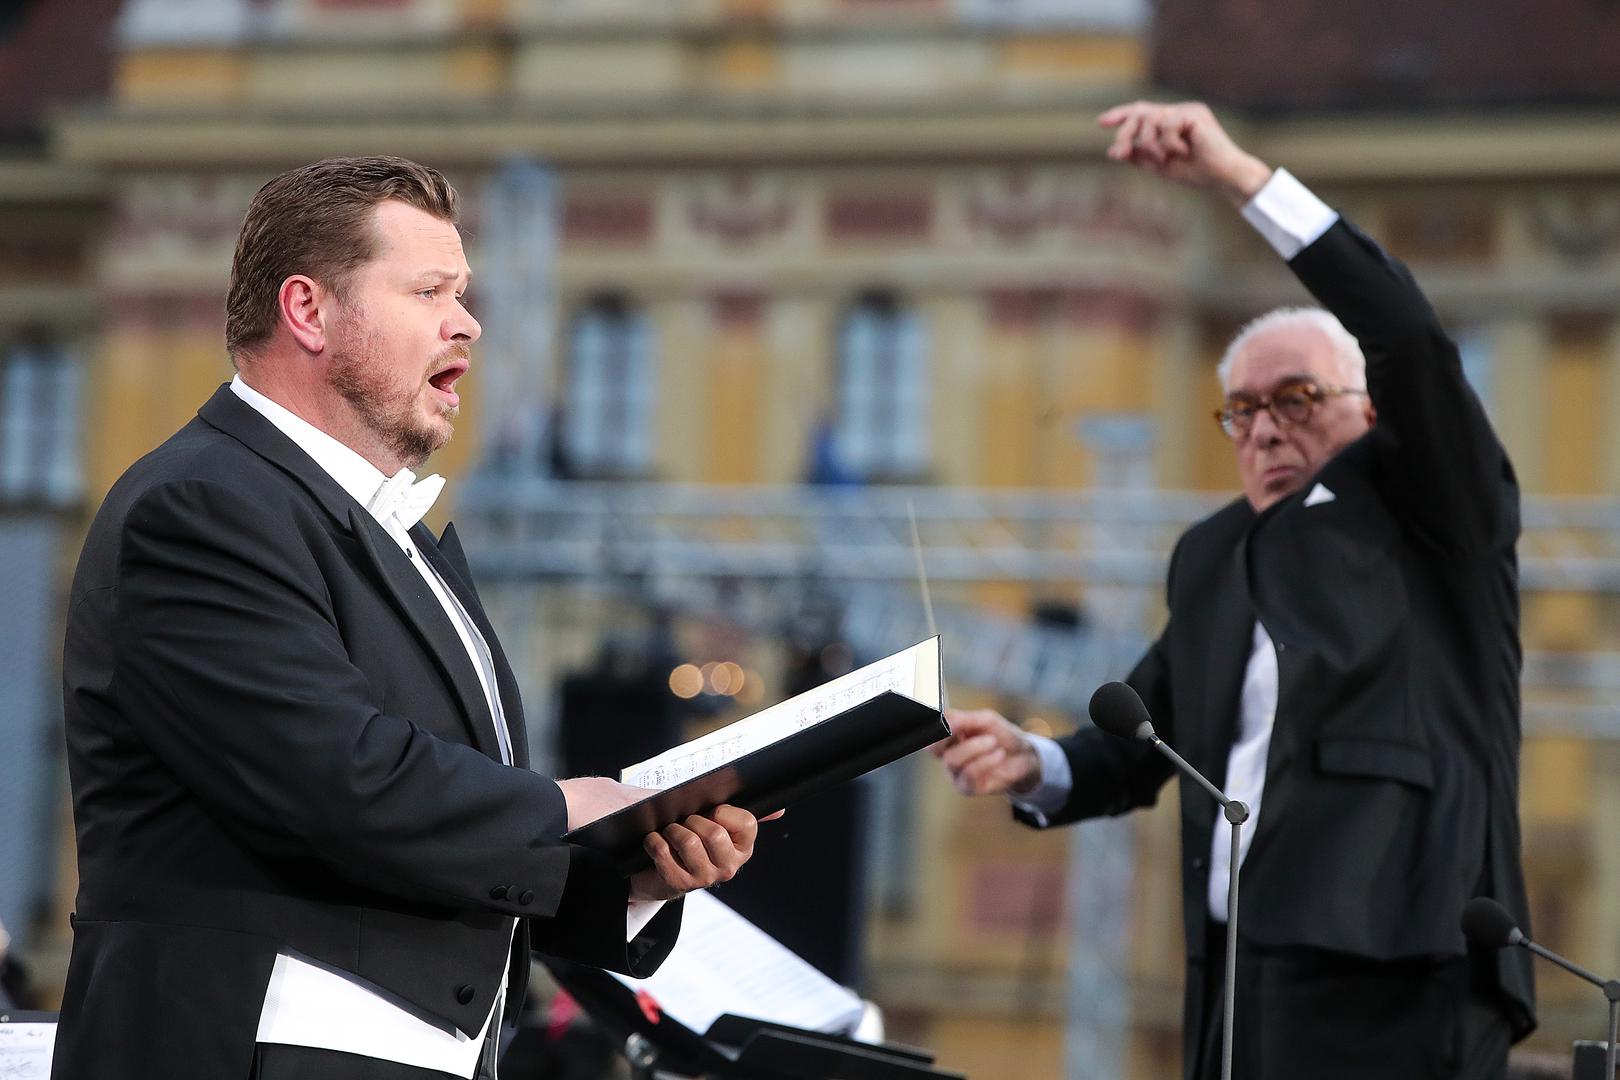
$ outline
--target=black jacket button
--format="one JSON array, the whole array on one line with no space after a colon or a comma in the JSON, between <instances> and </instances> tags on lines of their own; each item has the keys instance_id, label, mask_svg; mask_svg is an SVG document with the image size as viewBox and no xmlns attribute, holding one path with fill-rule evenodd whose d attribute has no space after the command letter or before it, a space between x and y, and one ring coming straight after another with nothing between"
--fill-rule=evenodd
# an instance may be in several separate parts
<instances>
[{"instance_id":1,"label":"black jacket button","mask_svg":"<svg viewBox=\"0 0 1620 1080\"><path fill-rule=\"evenodd\" d=\"M475 996L475 989L472 985L468 984L460 987L456 992L456 999L460 1004L465 1005L470 1004L473 1000Z\"/></svg>"},{"instance_id":2,"label":"black jacket button","mask_svg":"<svg viewBox=\"0 0 1620 1080\"><path fill-rule=\"evenodd\" d=\"M1203 856L1195 856L1191 861L1191 865L1194 870L1203 870L1207 864L1207 859Z\"/></svg>"},{"instance_id":3,"label":"black jacket button","mask_svg":"<svg viewBox=\"0 0 1620 1080\"><path fill-rule=\"evenodd\" d=\"M529 905L533 902L535 895L532 890L524 890L518 898L518 903L525 906Z\"/></svg>"},{"instance_id":4,"label":"black jacket button","mask_svg":"<svg viewBox=\"0 0 1620 1080\"><path fill-rule=\"evenodd\" d=\"M509 892L509 886L499 885L490 889L490 898L493 900L503 900L507 899Z\"/></svg>"}]
</instances>

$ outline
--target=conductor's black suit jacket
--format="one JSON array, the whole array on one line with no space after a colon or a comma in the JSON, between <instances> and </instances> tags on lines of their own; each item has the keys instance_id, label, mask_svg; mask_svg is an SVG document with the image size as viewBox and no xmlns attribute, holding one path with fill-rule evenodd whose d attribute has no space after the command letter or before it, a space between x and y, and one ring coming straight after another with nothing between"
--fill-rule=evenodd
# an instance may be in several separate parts
<instances>
[{"instance_id":1,"label":"conductor's black suit jacket","mask_svg":"<svg viewBox=\"0 0 1620 1080\"><path fill-rule=\"evenodd\" d=\"M567 809L557 784L529 771L519 693L450 528L438 544L422 524L411 536L477 624L492 653L516 767L501 764L493 720L465 647L417 570L371 515L272 424L223 386L184 429L128 470L93 521L71 589L64 659L66 725L80 872L72 954L52 1075L60 1080L248 1076L259 1015L276 954L288 949L366 980L430 1020L479 1033L510 968L526 981L529 946L570 959L645 975L663 959L678 932L679 905L669 905L634 942L625 942L626 884L589 851L561 843Z\"/></svg>"},{"instance_id":2,"label":"conductor's black suit jacket","mask_svg":"<svg viewBox=\"0 0 1620 1080\"><path fill-rule=\"evenodd\" d=\"M1277 647L1279 693L1256 834L1241 870L1240 937L1253 946L1305 946L1380 961L1462 956L1459 912L1475 894L1495 897L1524 924L1527 913L1519 856L1517 785L1520 721L1517 563L1519 495L1512 467L1463 375L1457 351L1404 267L1342 219L1289 263L1300 280L1362 344L1376 427L1326 463L1311 483L1259 514L1240 499L1187 530L1174 551L1168 577L1169 623L1129 677L1165 740L1220 786L1237 729L1240 693L1257 618ZM1117 740L1089 726L1062 742L1074 774L1071 798L1052 824L1152 805L1172 767L1148 745ZM1204 791L1181 781L1184 921L1191 962L1202 962L1208 916L1209 856L1216 809ZM1517 1034L1533 1027L1530 962L1521 949L1479 958ZM1189 1028L1195 1026L1198 978L1190 978ZM1318 483L1334 497L1306 504Z\"/></svg>"}]
</instances>

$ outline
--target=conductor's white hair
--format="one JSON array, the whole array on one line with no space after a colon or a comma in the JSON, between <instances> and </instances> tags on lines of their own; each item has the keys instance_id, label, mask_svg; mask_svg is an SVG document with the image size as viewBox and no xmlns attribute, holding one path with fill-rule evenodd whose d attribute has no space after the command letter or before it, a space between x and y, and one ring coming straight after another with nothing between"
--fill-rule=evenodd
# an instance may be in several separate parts
<instances>
[{"instance_id":1,"label":"conductor's white hair","mask_svg":"<svg viewBox=\"0 0 1620 1080\"><path fill-rule=\"evenodd\" d=\"M1231 370L1236 358L1259 335L1275 329L1302 326L1315 328L1325 336L1340 359L1342 384L1349 389L1366 390L1365 359L1357 341L1331 313L1319 307L1294 306L1275 309L1252 320L1242 328L1227 347L1218 365L1217 372L1223 392L1229 390Z\"/></svg>"}]
</instances>

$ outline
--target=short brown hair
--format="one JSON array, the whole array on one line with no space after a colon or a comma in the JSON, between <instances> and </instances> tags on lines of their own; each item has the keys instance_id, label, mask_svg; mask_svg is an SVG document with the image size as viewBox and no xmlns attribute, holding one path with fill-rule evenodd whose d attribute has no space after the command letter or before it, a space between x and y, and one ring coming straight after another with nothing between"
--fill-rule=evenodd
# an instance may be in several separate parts
<instances>
[{"instance_id":1,"label":"short brown hair","mask_svg":"<svg viewBox=\"0 0 1620 1080\"><path fill-rule=\"evenodd\" d=\"M293 274L307 275L343 297L355 271L376 255L377 237L372 226L372 208L385 200L396 199L453 224L458 221L458 196L439 171L399 157L374 156L326 159L281 174L260 188L248 208L234 253L226 304L226 347L234 359L240 351L250 351L269 338L278 321L277 298L282 283Z\"/></svg>"}]
</instances>

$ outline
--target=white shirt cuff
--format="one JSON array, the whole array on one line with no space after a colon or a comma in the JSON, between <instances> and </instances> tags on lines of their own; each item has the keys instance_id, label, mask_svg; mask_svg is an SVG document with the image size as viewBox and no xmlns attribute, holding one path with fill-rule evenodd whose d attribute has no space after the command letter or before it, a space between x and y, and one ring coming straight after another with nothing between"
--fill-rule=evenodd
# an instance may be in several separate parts
<instances>
[{"instance_id":1,"label":"white shirt cuff","mask_svg":"<svg viewBox=\"0 0 1620 1080\"><path fill-rule=\"evenodd\" d=\"M1293 259L1298 253L1321 237L1338 219L1339 215L1283 168L1277 168L1269 180L1241 211L1242 215L1261 235L1285 261Z\"/></svg>"},{"instance_id":2,"label":"white shirt cuff","mask_svg":"<svg viewBox=\"0 0 1620 1080\"><path fill-rule=\"evenodd\" d=\"M1068 800L1073 785L1072 774L1066 755L1052 738L1023 732L1023 737L1035 752L1039 762L1041 782L1032 792L1009 797L1014 806L1032 816L1042 826L1048 824L1049 816L1058 812Z\"/></svg>"},{"instance_id":3,"label":"white shirt cuff","mask_svg":"<svg viewBox=\"0 0 1620 1080\"><path fill-rule=\"evenodd\" d=\"M626 921L626 942L631 941L644 929L663 907L666 901L632 901L627 902Z\"/></svg>"}]
</instances>

